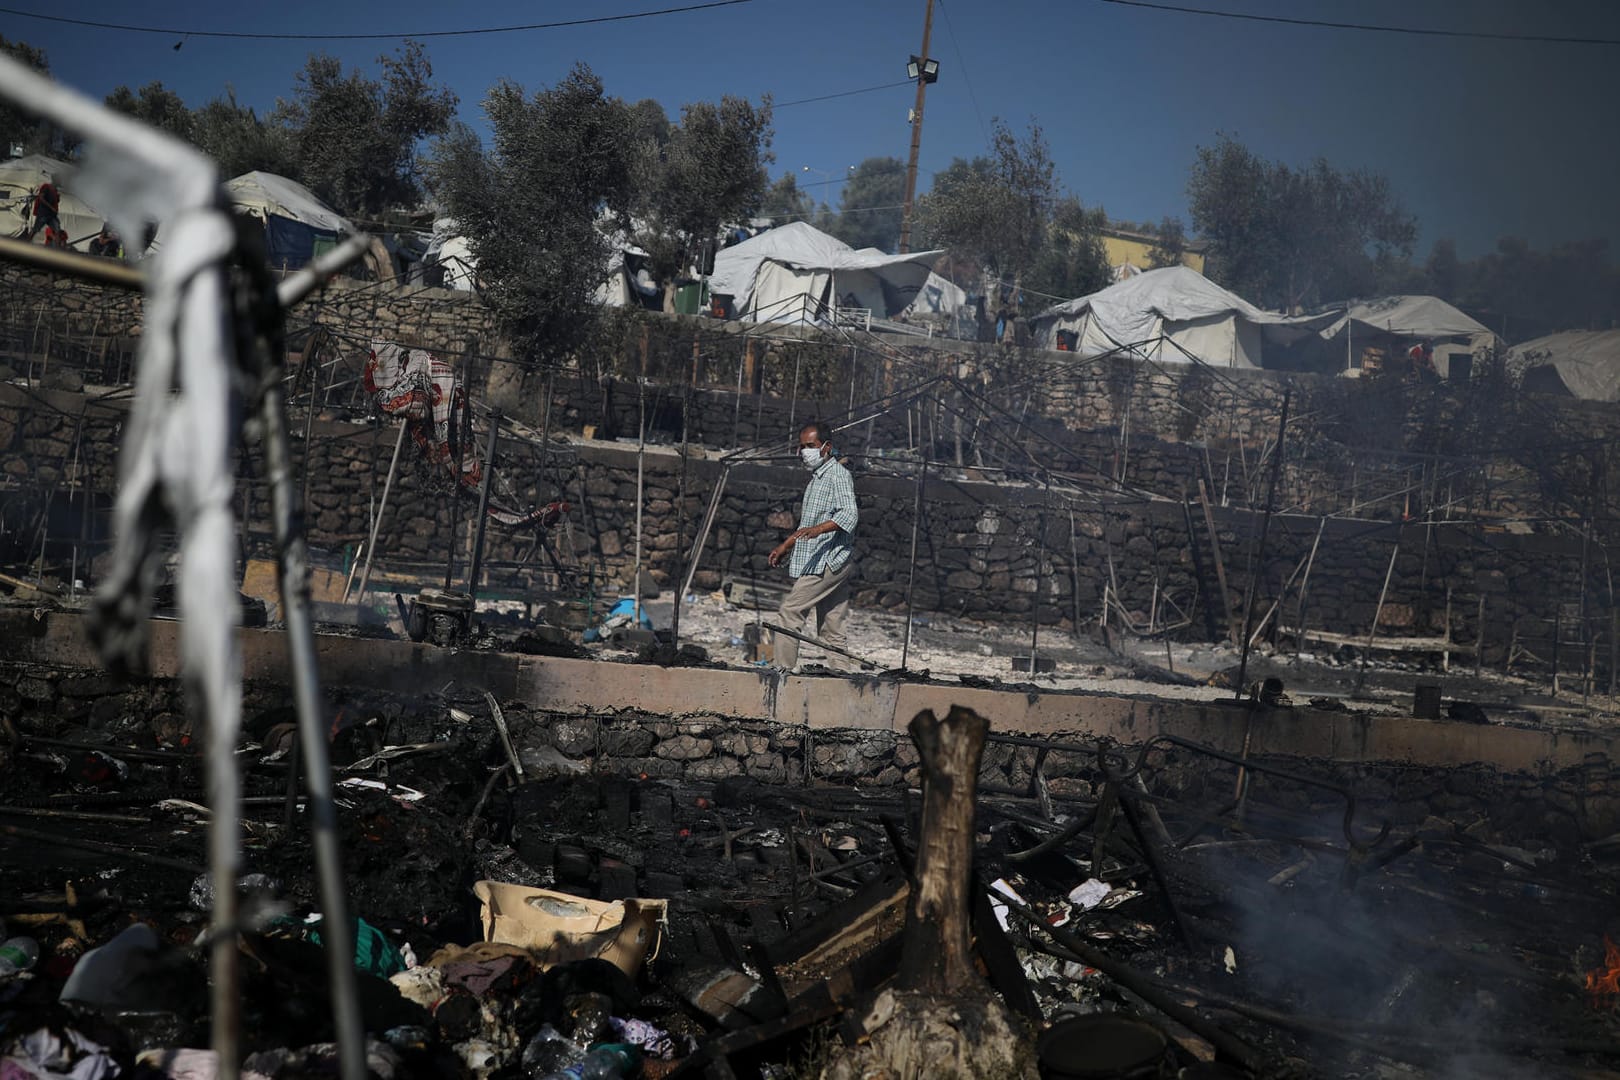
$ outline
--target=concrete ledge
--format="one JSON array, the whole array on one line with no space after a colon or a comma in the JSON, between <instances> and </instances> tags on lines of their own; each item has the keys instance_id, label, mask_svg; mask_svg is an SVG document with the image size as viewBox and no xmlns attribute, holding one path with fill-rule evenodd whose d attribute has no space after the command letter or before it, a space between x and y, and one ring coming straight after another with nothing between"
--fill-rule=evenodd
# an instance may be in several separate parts
<instances>
[{"instance_id":1,"label":"concrete ledge","mask_svg":"<svg viewBox=\"0 0 1620 1080\"><path fill-rule=\"evenodd\" d=\"M917 711L965 705L990 718L996 731L1044 737L1105 736L1131 745L1170 733L1236 752L1252 722L1252 752L1258 755L1439 767L1484 764L1511 772L1546 775L1586 763L1590 755L1615 758L1617 735L1608 732L1521 726L1485 725L1297 709L1249 709L1241 705L1075 692L982 689L942 683L913 683L869 677L791 676L737 669L681 668L443 649L400 641L322 635L317 640L323 686L433 694L451 683L492 692L541 712L599 716L628 713L674 718L709 717L823 730L902 730ZM85 637L83 616L8 609L0 612L0 634L7 643L6 662L98 670L102 665ZM284 637L278 630L242 630L243 672L248 680L281 685L291 679ZM179 675L179 623L155 620L151 625L150 677L172 679Z\"/></svg>"}]
</instances>

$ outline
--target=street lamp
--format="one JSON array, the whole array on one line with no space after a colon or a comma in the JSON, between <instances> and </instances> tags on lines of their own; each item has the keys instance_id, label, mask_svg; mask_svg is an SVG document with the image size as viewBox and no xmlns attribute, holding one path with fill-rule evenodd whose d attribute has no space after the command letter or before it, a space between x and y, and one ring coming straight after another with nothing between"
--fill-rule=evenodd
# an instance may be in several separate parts
<instances>
[{"instance_id":1,"label":"street lamp","mask_svg":"<svg viewBox=\"0 0 1620 1080\"><path fill-rule=\"evenodd\" d=\"M907 68L907 78L915 81L920 77L927 83L931 84L937 82L939 67L938 61L931 58L920 58L914 54L909 57Z\"/></svg>"},{"instance_id":2,"label":"street lamp","mask_svg":"<svg viewBox=\"0 0 1620 1080\"><path fill-rule=\"evenodd\" d=\"M933 0L927 0L921 53L910 55L906 68L907 78L917 84L916 100L911 117L912 129L903 203L899 253L910 252L911 227L926 89L928 85L937 82L939 71L939 62L928 56L931 31Z\"/></svg>"}]
</instances>

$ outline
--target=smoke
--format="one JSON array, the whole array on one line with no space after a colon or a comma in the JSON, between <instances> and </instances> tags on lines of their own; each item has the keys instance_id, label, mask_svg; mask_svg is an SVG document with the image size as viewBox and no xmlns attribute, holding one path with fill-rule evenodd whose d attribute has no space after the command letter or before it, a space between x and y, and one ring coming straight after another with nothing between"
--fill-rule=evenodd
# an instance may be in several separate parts
<instances>
[{"instance_id":1,"label":"smoke","mask_svg":"<svg viewBox=\"0 0 1620 1080\"><path fill-rule=\"evenodd\" d=\"M1424 1045L1468 1047L1517 1012L1521 991L1508 978L1480 979L1490 954L1477 961L1467 955L1485 936L1473 913L1442 898L1457 887L1447 881L1448 870L1426 863L1421 848L1393 862L1388 870L1370 870L1352 881L1340 856L1316 851L1307 868L1277 885L1269 882L1285 864L1275 861L1279 851L1296 858L1300 850L1286 844L1264 847L1214 845L1198 850L1208 880L1226 886L1227 917L1235 930L1236 982L1242 986L1226 993L1353 1035L1361 1024L1412 1030ZM1337 1038L1299 1033L1320 1060L1352 1061L1367 1054ZM1339 814L1328 810L1315 825L1293 826L1298 834L1343 843ZM1479 1076L1477 1061L1456 1076ZM1447 1052L1427 1064L1432 1069L1451 1059Z\"/></svg>"}]
</instances>

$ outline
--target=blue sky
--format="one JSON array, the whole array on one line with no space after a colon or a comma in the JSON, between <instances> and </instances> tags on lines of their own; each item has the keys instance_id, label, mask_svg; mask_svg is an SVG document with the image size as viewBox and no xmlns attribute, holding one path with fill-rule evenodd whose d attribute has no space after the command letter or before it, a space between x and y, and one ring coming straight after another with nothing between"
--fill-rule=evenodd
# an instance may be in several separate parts
<instances>
[{"instance_id":1,"label":"blue sky","mask_svg":"<svg viewBox=\"0 0 1620 1080\"><path fill-rule=\"evenodd\" d=\"M929 90L919 187L954 158L982 152L993 116L1021 127L1034 117L1046 130L1065 189L1121 218L1147 220L1185 213L1185 182L1197 147L1228 131L1265 156L1302 164L1314 158L1384 173L1422 225L1419 258L1437 236L1455 237L1464 255L1479 254L1503 234L1523 235L1539 246L1597 235L1620 241L1620 148L1613 112L1620 99L1620 48L1408 36L1225 20L1082 0L936 0L932 54L942 65L941 80ZM729 93L788 101L894 82L921 41L923 0L754 0L728 7L590 27L425 40L438 77L460 95L462 117L478 127L483 91L502 76L535 90L584 60L619 97L657 97L674 114L682 103ZM230 40L149 35L65 25L0 13L0 34L44 47L57 78L94 95L159 79L195 106L233 86L240 101L264 109L287 92L306 54L317 49L367 65L396 42ZM236 6L196 0L131 4L109 0L61 0L48 6L13 0L18 9L84 19L197 29L284 33L420 32L585 17L671 6L682 0L444 4L405 0ZM1501 32L1620 38L1619 0L1182 0L1185 6L1320 19ZM869 156L907 154L910 86L782 108L777 112L773 175L793 170L814 184Z\"/></svg>"}]
</instances>

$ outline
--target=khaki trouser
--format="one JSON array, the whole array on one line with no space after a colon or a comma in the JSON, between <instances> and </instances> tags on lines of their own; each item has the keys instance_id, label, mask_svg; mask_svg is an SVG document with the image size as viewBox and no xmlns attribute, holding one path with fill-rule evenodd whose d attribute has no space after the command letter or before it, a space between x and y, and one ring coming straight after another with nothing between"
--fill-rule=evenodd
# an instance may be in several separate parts
<instances>
[{"instance_id":1,"label":"khaki trouser","mask_svg":"<svg viewBox=\"0 0 1620 1080\"><path fill-rule=\"evenodd\" d=\"M803 632L812 613L816 621L815 636L827 644L840 649L847 649L844 625L849 607L849 581L853 568L853 557L840 568L818 575L804 575L794 580L793 587L780 606L779 614L785 629ZM784 635L774 635L774 658L777 666L790 670L797 668L799 641ZM853 668L853 661L837 653L828 653L827 666L840 670Z\"/></svg>"}]
</instances>

